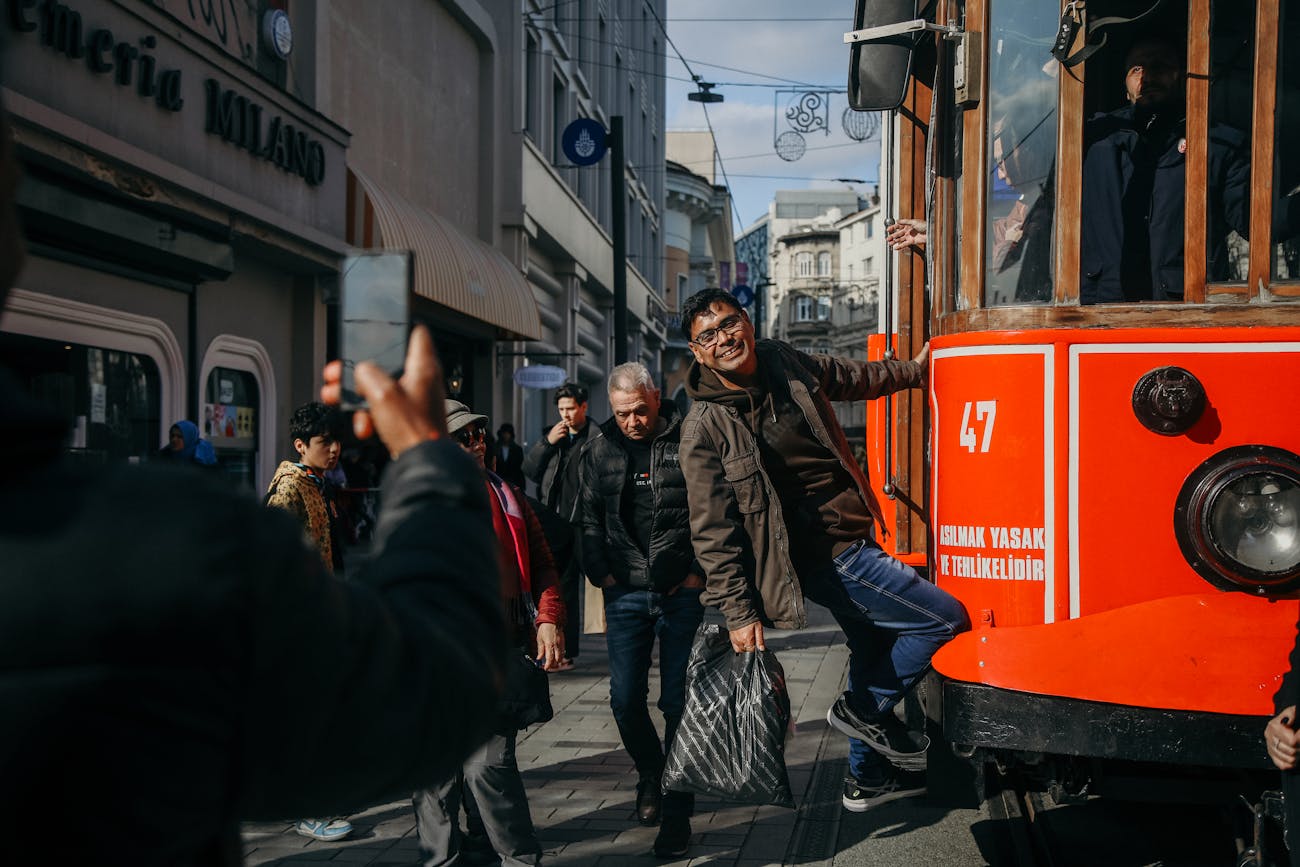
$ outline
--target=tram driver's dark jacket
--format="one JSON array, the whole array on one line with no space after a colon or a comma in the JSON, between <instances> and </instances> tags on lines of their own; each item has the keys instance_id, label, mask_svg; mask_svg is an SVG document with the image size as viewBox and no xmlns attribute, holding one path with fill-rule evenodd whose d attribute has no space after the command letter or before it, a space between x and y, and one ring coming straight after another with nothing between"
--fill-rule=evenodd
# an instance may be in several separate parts
<instances>
[{"instance_id":1,"label":"tram driver's dark jacket","mask_svg":"<svg viewBox=\"0 0 1300 867\"><path fill-rule=\"evenodd\" d=\"M654 512L648 538L648 557L626 526L622 507L629 460L622 446L624 437L614 417L599 426L599 435L592 437L582 451L580 508L583 570L595 585L612 575L619 586L666 592L683 581L689 573L701 574L692 554L686 484L680 462L681 415L674 404L665 402L660 409L667 428L651 442L651 468Z\"/></svg>"},{"instance_id":2,"label":"tram driver's dark jacket","mask_svg":"<svg viewBox=\"0 0 1300 867\"><path fill-rule=\"evenodd\" d=\"M1081 207L1081 301L1085 304L1149 300L1179 301L1183 299L1186 122L1180 116L1167 122L1159 116L1138 117L1132 105L1093 118L1086 124ZM1208 135L1207 212L1207 274L1212 281L1228 277L1227 234L1233 229L1246 238L1249 226L1248 203L1250 172L1241 132L1216 124ZM1130 224L1144 218L1149 228L1149 291L1122 277L1123 263L1132 258L1134 238L1125 239L1125 208L1130 210Z\"/></svg>"},{"instance_id":3,"label":"tram driver's dark jacket","mask_svg":"<svg viewBox=\"0 0 1300 867\"><path fill-rule=\"evenodd\" d=\"M764 466L755 432L758 414L771 411L771 403L756 403L749 392L726 389L714 372L694 362L687 374L687 393L694 400L681 429L681 461L687 484L694 552L707 580L703 603L720 608L731 631L757 621L783 629L800 629L807 625L801 582L790 553L790 528L769 469ZM860 528L867 538L882 514L863 469L859 466L835 414L831 401L872 399L921 384L925 370L916 362L899 360L867 362L803 353L779 341L762 340L756 343L760 378L782 392L806 421L817 444L835 456L852 485L823 506L831 523Z\"/></svg>"},{"instance_id":4,"label":"tram driver's dark jacket","mask_svg":"<svg viewBox=\"0 0 1300 867\"><path fill-rule=\"evenodd\" d=\"M1275 713L1279 713L1284 709L1293 705L1300 704L1300 623L1298 623L1296 640L1288 661L1288 668L1274 697ZM1293 718L1293 726L1297 724Z\"/></svg>"},{"instance_id":5,"label":"tram driver's dark jacket","mask_svg":"<svg viewBox=\"0 0 1300 867\"><path fill-rule=\"evenodd\" d=\"M228 865L242 862L238 821L337 815L432 785L450 775L490 733L505 650L491 522L481 474L453 440L427 442L407 451L386 470L373 566L348 582L328 576L294 518L201 473L156 465L89 468L62 461L63 422L32 406L0 367L0 445L7 460L0 484L0 817L7 862L18 864Z\"/></svg>"}]
</instances>

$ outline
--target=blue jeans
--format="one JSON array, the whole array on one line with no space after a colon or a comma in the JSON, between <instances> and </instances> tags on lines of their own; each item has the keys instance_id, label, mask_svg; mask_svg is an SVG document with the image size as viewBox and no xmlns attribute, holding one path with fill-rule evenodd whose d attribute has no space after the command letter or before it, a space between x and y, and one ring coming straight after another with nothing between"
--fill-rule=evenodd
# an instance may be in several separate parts
<instances>
[{"instance_id":1,"label":"blue jeans","mask_svg":"<svg viewBox=\"0 0 1300 867\"><path fill-rule=\"evenodd\" d=\"M678 588L672 595L617 586L604 589L607 646L610 670L610 705L623 743L642 779L658 779L662 773L665 757L683 713L686 699L686 668L695 633L704 616L698 588ZM666 728L662 746L648 710L648 680L655 637L659 638L660 695L657 706L665 718ZM663 815L692 815L694 797L687 793L669 792L663 803Z\"/></svg>"},{"instance_id":2,"label":"blue jeans","mask_svg":"<svg viewBox=\"0 0 1300 867\"><path fill-rule=\"evenodd\" d=\"M850 701L856 712L870 718L890 711L925 673L935 652L957 634L970 628L969 616L960 602L945 591L920 577L912 568L890 556L869 540L859 540L835 558L829 566L812 574L803 583L804 596L830 610L846 636L850 654L848 685ZM850 739L850 770L861 779L868 777L869 769L880 766L880 757L859 740Z\"/></svg>"}]
</instances>

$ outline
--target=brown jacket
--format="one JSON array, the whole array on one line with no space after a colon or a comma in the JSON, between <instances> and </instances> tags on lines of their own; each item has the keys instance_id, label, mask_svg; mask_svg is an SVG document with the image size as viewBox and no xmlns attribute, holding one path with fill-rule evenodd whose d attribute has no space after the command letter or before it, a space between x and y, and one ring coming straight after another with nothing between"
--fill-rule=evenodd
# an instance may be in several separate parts
<instances>
[{"instance_id":1,"label":"brown jacket","mask_svg":"<svg viewBox=\"0 0 1300 867\"><path fill-rule=\"evenodd\" d=\"M731 630L759 621L787 630L807 626L802 588L790 558L786 526L777 494L760 458L757 441L745 418L734 407L710 400L711 392L701 376L717 382L695 362L688 373L687 392L695 400L683 424L680 455L688 492L693 546L707 583L702 602L720 607ZM880 508L835 416L831 401L872 399L921 384L925 370L913 361L865 362L803 353L784 343L763 340L756 345L759 363L768 381L786 377L792 395L819 441L836 454L856 483L863 502L879 523Z\"/></svg>"}]
</instances>

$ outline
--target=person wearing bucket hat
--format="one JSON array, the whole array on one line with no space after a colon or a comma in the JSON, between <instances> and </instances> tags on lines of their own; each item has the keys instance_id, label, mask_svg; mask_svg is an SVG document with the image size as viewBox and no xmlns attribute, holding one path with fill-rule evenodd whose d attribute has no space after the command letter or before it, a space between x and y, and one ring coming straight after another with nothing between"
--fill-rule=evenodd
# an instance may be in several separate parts
<instances>
[{"instance_id":1,"label":"person wearing bucket hat","mask_svg":"<svg viewBox=\"0 0 1300 867\"><path fill-rule=\"evenodd\" d=\"M506 867L540 864L541 847L530 817L526 794L515 757L516 731L514 721L501 719L492 738L466 761L458 773L436 788L416 792L413 801L422 856L425 864L445 864L464 859L484 863L498 857ZM487 418L458 400L444 401L448 432L483 468L498 550L501 593L511 644L531 654L546 671L555 671L564 657L563 627L566 613L561 598L557 571L537 515L520 490L485 467ZM468 818L469 833L461 832L459 815L462 799Z\"/></svg>"}]
</instances>

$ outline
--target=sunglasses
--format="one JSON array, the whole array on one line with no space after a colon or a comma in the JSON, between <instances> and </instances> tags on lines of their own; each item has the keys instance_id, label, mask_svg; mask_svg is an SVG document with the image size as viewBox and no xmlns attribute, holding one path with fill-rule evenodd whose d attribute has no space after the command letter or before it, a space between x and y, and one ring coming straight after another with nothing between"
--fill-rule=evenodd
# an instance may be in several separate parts
<instances>
[{"instance_id":1,"label":"sunglasses","mask_svg":"<svg viewBox=\"0 0 1300 867\"><path fill-rule=\"evenodd\" d=\"M455 433L456 438L463 446L468 446L473 442L482 442L485 438L485 433L481 428L473 427L463 428Z\"/></svg>"}]
</instances>

